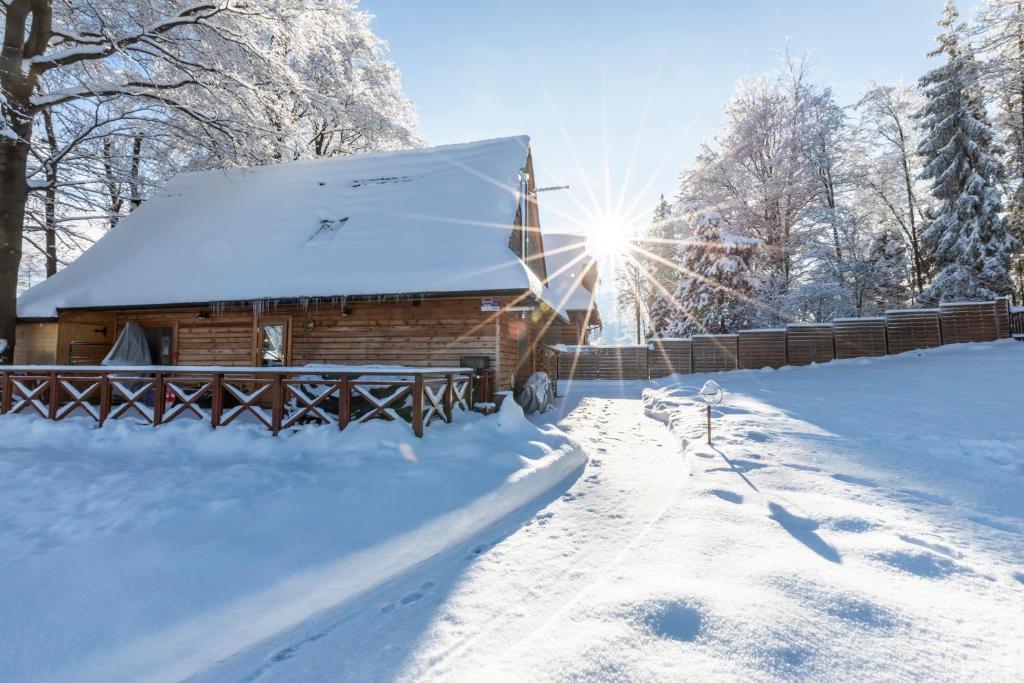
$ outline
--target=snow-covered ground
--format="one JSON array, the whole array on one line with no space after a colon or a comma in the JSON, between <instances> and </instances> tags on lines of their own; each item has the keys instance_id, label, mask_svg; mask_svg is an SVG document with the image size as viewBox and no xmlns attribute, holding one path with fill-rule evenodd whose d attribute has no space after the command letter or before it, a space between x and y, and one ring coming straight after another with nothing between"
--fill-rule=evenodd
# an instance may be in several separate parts
<instances>
[{"instance_id":1,"label":"snow-covered ground","mask_svg":"<svg viewBox=\"0 0 1024 683\"><path fill-rule=\"evenodd\" d=\"M276 619L282 602L254 600L252 571L281 575L246 560L268 561L267 545L276 537L289 553L325 554L335 529L319 521L306 530L292 518L271 524L275 509L245 507L236 522L228 578L196 585L124 584L123 574L104 579L88 564L119 531L74 530L80 514L44 524L4 517L4 544L22 547L20 560L1 560L0 591L29 625L0 622L0 662L41 640L47 650L35 659L59 658L63 629L109 641L105 629L120 628L119 644L134 627L110 614L93 621L87 609L51 606L52 599L93 601L92 592L164 603L164 613L194 614L199 588L228 586L223 606L239 600L250 607L237 616L268 625L275 635L234 639L248 624L223 624L212 640L230 645L194 681L443 680L1020 680L1024 665L1024 343L960 345L872 360L841 361L814 367L683 376L652 383L576 382L542 422L553 418L592 456L581 475L429 559L350 599L318 599L313 617ZM28 453L14 456L17 492L94 467L88 458L61 456L58 467L25 465ZM141 513L123 523L141 525L118 548L169 540L185 512L156 509L154 523ZM703 445L704 414L694 395L709 376L726 387L727 402L716 414L714 447ZM19 505L0 504L43 520L47 506L73 509L54 483ZM213 528L207 539L186 528L174 552L216 554ZM204 502L226 485L227 469L210 480L195 479ZM279 505L317 490L308 482L272 498ZM273 528L244 533L244 511ZM58 580L77 575L80 557L88 562L72 587ZM144 480L162 482L167 471L161 464ZM203 443L195 458L216 456L216 447ZM344 477L337 473L326 488L336 496ZM125 476L143 479L124 454ZM179 641L166 638L158 643L173 653ZM268 468L268 454L254 454L259 468ZM129 553L134 562L148 555L144 548ZM128 678L112 664L103 673ZM192 560L172 558L181 570Z\"/></svg>"},{"instance_id":2,"label":"snow-covered ground","mask_svg":"<svg viewBox=\"0 0 1024 683\"><path fill-rule=\"evenodd\" d=\"M579 446L556 428L538 429L509 400L498 415L459 414L454 425L431 424L422 440L413 438L408 425L378 422L351 427L342 434L332 427L313 427L275 438L259 427L233 426L214 431L200 424L175 423L156 429L128 423L110 424L99 431L76 419L54 424L23 415L0 417L0 681L102 681L181 680L311 618L470 538L577 476L586 458Z\"/></svg>"}]
</instances>

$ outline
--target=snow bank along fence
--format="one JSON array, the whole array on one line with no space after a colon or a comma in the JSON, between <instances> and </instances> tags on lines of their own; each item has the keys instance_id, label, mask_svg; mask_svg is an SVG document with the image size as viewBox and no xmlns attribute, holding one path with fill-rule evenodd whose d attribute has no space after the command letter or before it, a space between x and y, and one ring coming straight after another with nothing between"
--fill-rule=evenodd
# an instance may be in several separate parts
<instances>
[{"instance_id":1,"label":"snow bank along fence","mask_svg":"<svg viewBox=\"0 0 1024 683\"><path fill-rule=\"evenodd\" d=\"M569 347L562 352L558 365L560 379L641 379L662 377L674 373L684 374L820 363L838 359L878 356L954 343L991 341L1016 335L1024 340L1024 309L1011 311L1005 299L986 302L947 303L932 309L891 310L879 317L837 319L830 323L792 324L776 329L742 330L735 334L697 335L683 339L653 339L647 347L623 346L597 346Z\"/></svg>"},{"instance_id":2,"label":"snow bank along fence","mask_svg":"<svg viewBox=\"0 0 1024 683\"><path fill-rule=\"evenodd\" d=\"M253 367L153 366L123 367L99 366L22 366L0 366L0 414L29 413L57 421L73 415L91 418L100 426L111 420L128 417L156 426L178 420L201 420L216 428L243 421L259 423L274 433L306 423L335 424L340 430L355 422L408 420L418 437L435 418L451 423L457 410L467 411L474 402L474 371L464 368L430 368L335 366L257 368Z\"/></svg>"}]
</instances>

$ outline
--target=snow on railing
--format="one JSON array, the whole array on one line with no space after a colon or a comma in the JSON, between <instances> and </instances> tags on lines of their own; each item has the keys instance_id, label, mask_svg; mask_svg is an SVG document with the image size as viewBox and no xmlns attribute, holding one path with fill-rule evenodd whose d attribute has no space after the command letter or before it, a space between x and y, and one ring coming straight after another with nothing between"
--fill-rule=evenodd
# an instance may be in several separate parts
<instances>
[{"instance_id":1,"label":"snow on railing","mask_svg":"<svg viewBox=\"0 0 1024 683\"><path fill-rule=\"evenodd\" d=\"M320 365L311 367L141 366L14 365L0 367L0 414L33 413L53 421L76 415L90 418L101 426L110 420L129 416L155 426L181 419L198 419L218 428L236 421L255 421L274 433L306 423L335 424L342 430L353 422L409 420L416 436L422 436L424 428L437 418L452 422L456 410L468 410L474 398L474 370L455 367L422 368L399 366Z\"/></svg>"}]
</instances>

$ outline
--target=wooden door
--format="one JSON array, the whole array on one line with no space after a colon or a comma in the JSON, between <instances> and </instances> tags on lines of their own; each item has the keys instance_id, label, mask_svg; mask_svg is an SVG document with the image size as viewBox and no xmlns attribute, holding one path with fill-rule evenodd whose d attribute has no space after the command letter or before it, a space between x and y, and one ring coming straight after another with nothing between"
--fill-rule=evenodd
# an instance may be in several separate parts
<instances>
[{"instance_id":1,"label":"wooden door","mask_svg":"<svg viewBox=\"0 0 1024 683\"><path fill-rule=\"evenodd\" d=\"M64 364L68 363L83 364L98 364L110 349L116 337L114 319L113 315L100 313L78 313L61 315L58 332L58 362Z\"/></svg>"}]
</instances>

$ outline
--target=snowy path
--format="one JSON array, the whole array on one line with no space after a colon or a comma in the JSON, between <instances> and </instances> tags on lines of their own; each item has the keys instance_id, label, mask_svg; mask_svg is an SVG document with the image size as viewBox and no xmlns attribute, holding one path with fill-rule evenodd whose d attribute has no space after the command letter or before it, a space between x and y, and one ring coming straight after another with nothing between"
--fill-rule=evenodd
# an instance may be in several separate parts
<instances>
[{"instance_id":1,"label":"snowy path","mask_svg":"<svg viewBox=\"0 0 1024 683\"><path fill-rule=\"evenodd\" d=\"M200 680L285 680L329 678L350 680L415 679L467 679L482 674L518 677L529 671L532 654L556 641L566 645L568 625L618 577L640 546L650 543L651 529L680 496L686 480L677 442L661 424L644 416L638 387L631 387L626 398L618 387L587 386L588 397L562 398L563 424L592 456L589 465L572 487L531 516L516 518L475 545L443 558L365 599L359 606L325 618L203 676ZM603 389L607 395L591 395Z\"/></svg>"},{"instance_id":2,"label":"snowy path","mask_svg":"<svg viewBox=\"0 0 1024 683\"><path fill-rule=\"evenodd\" d=\"M562 423L593 459L571 487L519 514L470 545L449 553L364 597L204 672L203 681L424 680L962 680L1017 681L1024 672L1024 422L1020 419L1019 388L1024 385L1024 345L1010 342L772 372L740 372L715 375L731 393L717 418L714 448L702 444L703 414L693 399L705 377L688 376L640 397L648 383L579 383L560 406Z\"/></svg>"}]
</instances>

